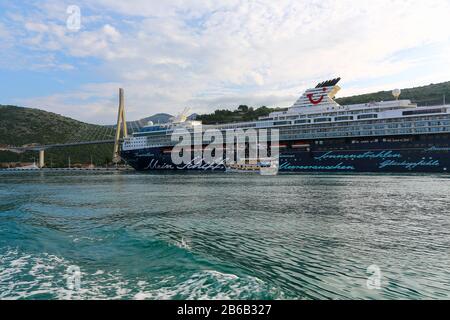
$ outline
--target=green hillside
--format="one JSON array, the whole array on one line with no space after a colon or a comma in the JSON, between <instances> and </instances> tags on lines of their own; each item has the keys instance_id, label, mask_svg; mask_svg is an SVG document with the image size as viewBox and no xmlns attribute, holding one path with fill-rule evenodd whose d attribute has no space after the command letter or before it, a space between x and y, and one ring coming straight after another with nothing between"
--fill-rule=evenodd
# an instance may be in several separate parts
<instances>
[{"instance_id":1,"label":"green hillside","mask_svg":"<svg viewBox=\"0 0 450 320\"><path fill-rule=\"evenodd\" d=\"M114 128L89 124L78 121L56 114L36 109L0 105L0 146L20 146L31 143L46 144L73 142L89 140L107 140L113 138ZM72 164L83 163L90 163L92 156L92 161L98 165L110 162L112 157L112 145L92 145L94 146L71 147L46 151L46 164L56 166L67 166L69 154ZM35 152L28 152L20 154L10 152L0 151L0 162L32 162L37 155Z\"/></svg>"},{"instance_id":2,"label":"green hillside","mask_svg":"<svg viewBox=\"0 0 450 320\"><path fill-rule=\"evenodd\" d=\"M419 106L436 105L442 104L444 95L446 95L448 101L450 102L450 81L447 82L412 88L402 89L400 99L409 99L413 102L418 104ZM392 100L393 98L391 91L381 91L379 92L366 94L335 99L337 102L342 105L365 103L375 101L385 101Z\"/></svg>"}]
</instances>

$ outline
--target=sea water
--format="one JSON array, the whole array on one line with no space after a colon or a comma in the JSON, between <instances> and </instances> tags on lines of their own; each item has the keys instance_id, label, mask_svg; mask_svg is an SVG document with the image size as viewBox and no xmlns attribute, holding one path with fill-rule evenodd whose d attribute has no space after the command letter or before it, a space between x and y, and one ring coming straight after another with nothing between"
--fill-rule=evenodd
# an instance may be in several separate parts
<instances>
[{"instance_id":1,"label":"sea water","mask_svg":"<svg viewBox=\"0 0 450 320\"><path fill-rule=\"evenodd\" d=\"M341 175L331 174L262 176L245 174L165 173L148 174L130 173L81 173L24 172L20 173L0 173L0 299L426 299L450 299L450 175Z\"/></svg>"}]
</instances>

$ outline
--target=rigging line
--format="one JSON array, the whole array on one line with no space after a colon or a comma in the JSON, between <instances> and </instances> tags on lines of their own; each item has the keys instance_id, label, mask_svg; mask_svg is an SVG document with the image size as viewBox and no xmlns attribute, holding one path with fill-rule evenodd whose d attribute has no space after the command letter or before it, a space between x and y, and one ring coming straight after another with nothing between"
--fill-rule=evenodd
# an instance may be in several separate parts
<instances>
[{"instance_id":1,"label":"rigging line","mask_svg":"<svg viewBox=\"0 0 450 320\"><path fill-rule=\"evenodd\" d=\"M136 129L136 132L139 132L141 129L139 122L139 120L135 120L137 121L134 121L134 125Z\"/></svg>"},{"instance_id":2,"label":"rigging line","mask_svg":"<svg viewBox=\"0 0 450 320\"><path fill-rule=\"evenodd\" d=\"M85 132L87 132L89 129L89 125L86 123L82 123L78 130L76 137L77 137L75 141L76 143L81 142L84 136Z\"/></svg>"},{"instance_id":3,"label":"rigging line","mask_svg":"<svg viewBox=\"0 0 450 320\"><path fill-rule=\"evenodd\" d=\"M142 128L139 123L139 120L137 120L136 122L135 120L135 125L137 130L135 131L139 132L141 129Z\"/></svg>"},{"instance_id":4,"label":"rigging line","mask_svg":"<svg viewBox=\"0 0 450 320\"><path fill-rule=\"evenodd\" d=\"M97 136L98 136L100 129L100 127L96 125L94 128L93 133L88 137L87 141L95 141Z\"/></svg>"},{"instance_id":5,"label":"rigging line","mask_svg":"<svg viewBox=\"0 0 450 320\"><path fill-rule=\"evenodd\" d=\"M129 135L131 131L132 132L133 131L132 124L131 122L127 122L127 132ZM121 129L123 130L123 126Z\"/></svg>"},{"instance_id":6,"label":"rigging line","mask_svg":"<svg viewBox=\"0 0 450 320\"><path fill-rule=\"evenodd\" d=\"M106 128L106 134L108 138L108 140L111 135L111 127L109 126L104 127Z\"/></svg>"},{"instance_id":7,"label":"rigging line","mask_svg":"<svg viewBox=\"0 0 450 320\"><path fill-rule=\"evenodd\" d=\"M140 122L142 120L137 120L136 119L135 124L137 128L138 133L142 128L142 126Z\"/></svg>"},{"instance_id":8,"label":"rigging line","mask_svg":"<svg viewBox=\"0 0 450 320\"><path fill-rule=\"evenodd\" d=\"M110 138L110 127L106 125L107 126L103 126L104 128L104 140L106 140Z\"/></svg>"},{"instance_id":9,"label":"rigging line","mask_svg":"<svg viewBox=\"0 0 450 320\"><path fill-rule=\"evenodd\" d=\"M101 126L99 128L98 138L94 139L97 140L103 140L104 136L104 128L105 127Z\"/></svg>"},{"instance_id":10,"label":"rigging line","mask_svg":"<svg viewBox=\"0 0 450 320\"><path fill-rule=\"evenodd\" d=\"M79 133L81 126L82 125L78 126L77 127L71 134L70 133L69 139L64 142L64 143L68 143L74 141L76 141L76 138Z\"/></svg>"},{"instance_id":11,"label":"rigging line","mask_svg":"<svg viewBox=\"0 0 450 320\"><path fill-rule=\"evenodd\" d=\"M140 119L136 121L136 123L138 127L139 131L142 127L141 123L142 119Z\"/></svg>"},{"instance_id":12,"label":"rigging line","mask_svg":"<svg viewBox=\"0 0 450 320\"><path fill-rule=\"evenodd\" d=\"M84 127L83 130L80 130L79 139L77 142L81 142L86 139L86 135L88 134L91 129L92 131L92 126L86 123L84 123L83 126Z\"/></svg>"},{"instance_id":13,"label":"rigging line","mask_svg":"<svg viewBox=\"0 0 450 320\"><path fill-rule=\"evenodd\" d=\"M103 135L104 126L102 125L95 125L96 129L93 135L92 136L92 140L90 141L97 141L102 139Z\"/></svg>"},{"instance_id":14,"label":"rigging line","mask_svg":"<svg viewBox=\"0 0 450 320\"><path fill-rule=\"evenodd\" d=\"M139 132L140 130L138 125L137 122L134 122L134 127L136 128L135 131L135 132Z\"/></svg>"},{"instance_id":15,"label":"rigging line","mask_svg":"<svg viewBox=\"0 0 450 320\"><path fill-rule=\"evenodd\" d=\"M133 133L133 125L131 121L127 122L127 130L128 132L126 133L131 134Z\"/></svg>"},{"instance_id":16,"label":"rigging line","mask_svg":"<svg viewBox=\"0 0 450 320\"><path fill-rule=\"evenodd\" d=\"M106 136L108 140L111 139L111 128L110 126L106 126L105 129L106 129L105 132Z\"/></svg>"},{"instance_id":17,"label":"rigging line","mask_svg":"<svg viewBox=\"0 0 450 320\"><path fill-rule=\"evenodd\" d=\"M105 129L103 125L97 125L99 126L98 129L97 136L94 137L95 141L104 140L104 131Z\"/></svg>"},{"instance_id":18,"label":"rigging line","mask_svg":"<svg viewBox=\"0 0 450 320\"><path fill-rule=\"evenodd\" d=\"M99 125L98 124L98 128L96 136L93 137L93 141L97 141L102 139L103 130L103 126Z\"/></svg>"},{"instance_id":19,"label":"rigging line","mask_svg":"<svg viewBox=\"0 0 450 320\"><path fill-rule=\"evenodd\" d=\"M139 126L139 130L140 130L145 126L142 124L143 120L144 119L141 119L137 121L137 122Z\"/></svg>"},{"instance_id":20,"label":"rigging line","mask_svg":"<svg viewBox=\"0 0 450 320\"><path fill-rule=\"evenodd\" d=\"M92 134L94 132L95 128L94 126L90 124L84 123L84 127L82 131L81 129L79 135L79 140L76 141L79 142L83 142L89 139L89 138Z\"/></svg>"},{"instance_id":21,"label":"rigging line","mask_svg":"<svg viewBox=\"0 0 450 320\"><path fill-rule=\"evenodd\" d=\"M88 127L88 130L85 137L82 139L85 141L92 141L94 136L96 135L98 131L98 127L94 125L92 125Z\"/></svg>"},{"instance_id":22,"label":"rigging line","mask_svg":"<svg viewBox=\"0 0 450 320\"><path fill-rule=\"evenodd\" d=\"M64 141L60 141L61 144L65 144L71 142L69 141L73 141L75 135L77 134L79 126L77 124L77 126L74 130L70 130L67 134L67 136L65 140Z\"/></svg>"},{"instance_id":23,"label":"rigging line","mask_svg":"<svg viewBox=\"0 0 450 320\"><path fill-rule=\"evenodd\" d=\"M89 139L95 131L95 127L87 125L85 129L82 133L80 137L80 142L89 140Z\"/></svg>"},{"instance_id":24,"label":"rigging line","mask_svg":"<svg viewBox=\"0 0 450 320\"><path fill-rule=\"evenodd\" d=\"M131 121L129 122L127 122L128 133L130 134L131 132L131 134L134 133L133 122Z\"/></svg>"},{"instance_id":25,"label":"rigging line","mask_svg":"<svg viewBox=\"0 0 450 320\"><path fill-rule=\"evenodd\" d=\"M133 133L140 131L137 129L137 125L135 121L132 122Z\"/></svg>"},{"instance_id":26,"label":"rigging line","mask_svg":"<svg viewBox=\"0 0 450 320\"><path fill-rule=\"evenodd\" d=\"M106 128L107 128L107 131L106 132L108 140L111 139L115 138L114 137L114 134L112 130L111 126L108 125Z\"/></svg>"},{"instance_id":27,"label":"rigging line","mask_svg":"<svg viewBox=\"0 0 450 320\"><path fill-rule=\"evenodd\" d=\"M102 140L106 140L107 136L107 132L108 128L102 125Z\"/></svg>"},{"instance_id":28,"label":"rigging line","mask_svg":"<svg viewBox=\"0 0 450 320\"><path fill-rule=\"evenodd\" d=\"M114 138L115 136L115 131L116 131L114 126L111 126L110 129L111 129L111 133L110 134L111 138Z\"/></svg>"},{"instance_id":29,"label":"rigging line","mask_svg":"<svg viewBox=\"0 0 450 320\"><path fill-rule=\"evenodd\" d=\"M81 133L80 137L80 141L78 142L82 142L89 141L90 136L95 133L96 126L91 124L85 123L85 130Z\"/></svg>"}]
</instances>

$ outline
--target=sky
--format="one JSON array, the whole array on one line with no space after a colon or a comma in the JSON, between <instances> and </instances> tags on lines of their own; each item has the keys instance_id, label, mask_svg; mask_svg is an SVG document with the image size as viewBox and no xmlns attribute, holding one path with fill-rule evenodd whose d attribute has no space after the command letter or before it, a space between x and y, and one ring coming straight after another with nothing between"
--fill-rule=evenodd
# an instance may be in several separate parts
<instances>
[{"instance_id":1,"label":"sky","mask_svg":"<svg viewBox=\"0 0 450 320\"><path fill-rule=\"evenodd\" d=\"M340 96L424 85L450 80L450 0L307 0L229 0L219 1L197 0L126 0L47 0L31 1L0 0L0 104L11 104L42 109L91 123L110 124L116 120L118 87L125 88L127 120L135 120L160 112L175 114L188 107L195 113L210 112L219 108L235 109L238 105L284 107L291 106L303 91L326 79L342 77Z\"/></svg>"}]
</instances>

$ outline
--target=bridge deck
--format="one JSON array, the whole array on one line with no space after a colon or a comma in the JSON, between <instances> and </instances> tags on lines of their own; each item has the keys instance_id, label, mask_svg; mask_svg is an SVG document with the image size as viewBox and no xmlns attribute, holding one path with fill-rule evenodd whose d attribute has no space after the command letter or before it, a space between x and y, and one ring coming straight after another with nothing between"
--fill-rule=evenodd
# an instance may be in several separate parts
<instances>
[{"instance_id":1,"label":"bridge deck","mask_svg":"<svg viewBox=\"0 0 450 320\"><path fill-rule=\"evenodd\" d=\"M60 144L40 145L25 147L6 147L1 149L1 150L6 151L14 151L19 152L32 151L49 150L47 149L61 148L75 146L91 145L102 144L110 144L114 143L114 139L110 139L112 140L106 140L88 141L76 142L72 143Z\"/></svg>"}]
</instances>

